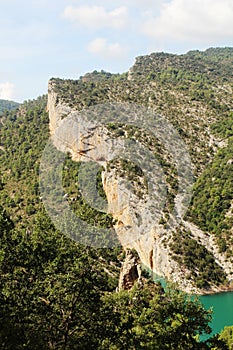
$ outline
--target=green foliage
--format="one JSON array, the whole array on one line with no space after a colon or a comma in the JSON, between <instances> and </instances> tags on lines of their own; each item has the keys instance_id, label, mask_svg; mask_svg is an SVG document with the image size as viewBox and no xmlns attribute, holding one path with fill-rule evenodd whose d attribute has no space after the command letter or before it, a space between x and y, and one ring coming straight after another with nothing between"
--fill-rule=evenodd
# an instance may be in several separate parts
<instances>
[{"instance_id":1,"label":"green foliage","mask_svg":"<svg viewBox=\"0 0 233 350\"><path fill-rule=\"evenodd\" d=\"M88 176L95 174L96 170L94 162L89 162L87 167L82 170L82 174L80 174L80 163L74 161L73 162L69 156L64 163L62 181L63 179L63 188L67 195L68 201L71 207L75 212L77 216L81 218L93 226L98 226L108 228L113 227L115 222L110 214L106 214L106 208L103 208L103 212L97 210L87 203L80 190L80 185L79 181L80 175L83 180L88 179ZM102 168L97 171L96 181L96 185L91 182L92 178L87 182L87 186L85 186L86 198L89 194L93 195L94 193L94 198L92 198L92 202L94 203L97 208L101 207L102 199L106 200L106 196L102 186L101 173ZM92 185L94 185L94 188L87 188Z\"/></svg>"},{"instance_id":2,"label":"green foliage","mask_svg":"<svg viewBox=\"0 0 233 350\"><path fill-rule=\"evenodd\" d=\"M216 123L211 126L211 128L215 134L216 134L224 139L233 136L233 112L229 112L224 118L216 122Z\"/></svg>"},{"instance_id":3,"label":"green foliage","mask_svg":"<svg viewBox=\"0 0 233 350\"><path fill-rule=\"evenodd\" d=\"M189 213L188 214L191 219L204 230L212 233L217 236L217 241L219 245L220 251L226 251L233 243L231 231L233 223L233 214L231 208L231 203L233 199L233 180L232 176L233 164L233 155L232 151L233 143L233 139L229 138L227 146L219 150L210 165L206 169L197 181L194 187L193 193L194 192Z\"/></svg>"},{"instance_id":4,"label":"green foliage","mask_svg":"<svg viewBox=\"0 0 233 350\"><path fill-rule=\"evenodd\" d=\"M200 303L193 301L182 293L168 290L164 292L162 288L151 283L143 288L135 287L130 293L125 291L113 293L109 283L109 277L104 271L100 261L94 250L79 245L56 231L47 216L41 213L36 216L33 232L24 232L15 230L13 223L1 208L0 222L1 228L1 239L0 284L0 332L1 348L5 350L22 349L34 350L38 349L101 349L162 349L210 349L207 343L199 341L199 336L205 333L209 334L211 330L208 324L211 318L210 312L204 310Z\"/></svg>"},{"instance_id":5,"label":"green foliage","mask_svg":"<svg viewBox=\"0 0 233 350\"><path fill-rule=\"evenodd\" d=\"M18 108L20 104L16 102L7 100L0 99L0 116L6 111L14 110Z\"/></svg>"},{"instance_id":6,"label":"green foliage","mask_svg":"<svg viewBox=\"0 0 233 350\"><path fill-rule=\"evenodd\" d=\"M46 95L34 101L29 101L24 103L19 111L14 111L10 112L0 130L1 136L1 148L0 153L2 190L0 192L0 204L6 209L10 207L15 219L21 227L25 227L29 226L34 213L41 207L41 202L39 198L38 187L38 174L41 155L49 135L48 124L48 115L45 110L47 101Z\"/></svg>"},{"instance_id":7,"label":"green foliage","mask_svg":"<svg viewBox=\"0 0 233 350\"><path fill-rule=\"evenodd\" d=\"M80 246L54 230L53 226L46 215L41 214L37 215L35 224L32 232L13 231L12 225L3 212L1 219L1 227L4 223L4 230L1 230L1 251L4 257L1 261L1 279L0 283L1 291L0 297L1 303L1 328L1 344L3 349L54 349L74 349L77 343L80 349L90 348L95 349L98 343L100 309L102 292L109 290L108 283L108 277L99 264L97 256L93 250Z\"/></svg>"},{"instance_id":8,"label":"green foliage","mask_svg":"<svg viewBox=\"0 0 233 350\"><path fill-rule=\"evenodd\" d=\"M219 339L221 339L225 341L227 345L229 350L233 350L233 326L229 326L227 327L226 327L222 330L220 334Z\"/></svg>"},{"instance_id":9,"label":"green foliage","mask_svg":"<svg viewBox=\"0 0 233 350\"><path fill-rule=\"evenodd\" d=\"M191 272L190 278L194 279L198 288L203 288L208 289L212 285L223 285L226 281L226 276L223 270L215 261L213 254L209 252L206 248L197 242L192 236L190 232L186 232L179 229L173 236L173 242L169 245L174 254L173 257L180 265L182 268L187 269Z\"/></svg>"},{"instance_id":10,"label":"green foliage","mask_svg":"<svg viewBox=\"0 0 233 350\"><path fill-rule=\"evenodd\" d=\"M101 349L159 349L163 350L168 349L208 349L209 347L203 342L199 342L198 337L203 332L210 333L208 322L210 318L209 312L203 310L200 304L196 301L192 301L181 293L174 291L168 291L164 293L160 287L157 289L153 286L142 289L135 288L129 293L124 291L117 294L105 296L104 313L107 318L106 323L108 326L107 330L108 338L103 340ZM110 315L115 316L110 324L109 320Z\"/></svg>"}]
</instances>

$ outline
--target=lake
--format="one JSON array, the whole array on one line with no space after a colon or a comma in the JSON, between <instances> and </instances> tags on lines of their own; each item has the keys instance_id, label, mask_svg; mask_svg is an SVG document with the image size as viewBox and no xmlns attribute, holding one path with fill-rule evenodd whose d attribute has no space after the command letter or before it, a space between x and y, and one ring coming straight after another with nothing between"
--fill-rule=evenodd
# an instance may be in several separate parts
<instances>
[{"instance_id":1,"label":"lake","mask_svg":"<svg viewBox=\"0 0 233 350\"><path fill-rule=\"evenodd\" d=\"M210 325L213 330L213 334L219 333L225 326L229 326L233 325L233 292L223 292L225 293L221 293L210 295L200 296L199 298L202 303L206 309L208 309L212 308L213 310L212 321Z\"/></svg>"}]
</instances>

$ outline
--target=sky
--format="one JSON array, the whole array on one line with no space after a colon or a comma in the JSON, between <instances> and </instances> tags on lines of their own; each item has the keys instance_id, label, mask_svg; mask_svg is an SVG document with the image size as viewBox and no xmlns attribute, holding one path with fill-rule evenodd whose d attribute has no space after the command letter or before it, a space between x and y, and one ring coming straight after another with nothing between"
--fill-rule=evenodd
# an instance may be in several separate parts
<instances>
[{"instance_id":1,"label":"sky","mask_svg":"<svg viewBox=\"0 0 233 350\"><path fill-rule=\"evenodd\" d=\"M135 57L161 51L180 54L194 49L203 50L209 47L218 47L233 46L233 0L227 0L94 0L0 0L0 98L22 102L29 99L33 99L47 92L48 80L53 77L76 79L88 72L101 69L115 73L126 72L134 63Z\"/></svg>"}]
</instances>

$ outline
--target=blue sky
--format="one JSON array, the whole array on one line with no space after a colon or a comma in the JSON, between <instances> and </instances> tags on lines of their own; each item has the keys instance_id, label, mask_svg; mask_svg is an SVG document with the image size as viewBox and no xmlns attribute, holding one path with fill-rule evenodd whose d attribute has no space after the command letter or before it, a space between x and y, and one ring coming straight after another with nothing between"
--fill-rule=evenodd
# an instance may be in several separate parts
<instances>
[{"instance_id":1,"label":"blue sky","mask_svg":"<svg viewBox=\"0 0 233 350\"><path fill-rule=\"evenodd\" d=\"M16 100L20 102L24 100L35 98L47 92L47 83L50 77L71 78L75 79L89 71L104 69L113 72L126 72L134 62L136 56L158 51L177 53L184 53L192 49L202 50L212 46L232 46L233 38L233 0L114 0L110 2L105 0L14 0L0 0L0 46L1 50L0 61L0 98Z\"/></svg>"}]
</instances>

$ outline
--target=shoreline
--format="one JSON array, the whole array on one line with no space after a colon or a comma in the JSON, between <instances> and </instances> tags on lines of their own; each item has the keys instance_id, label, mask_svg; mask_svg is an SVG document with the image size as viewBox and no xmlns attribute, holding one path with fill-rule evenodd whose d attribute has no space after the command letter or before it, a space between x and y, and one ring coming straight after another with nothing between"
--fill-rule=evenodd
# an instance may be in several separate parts
<instances>
[{"instance_id":1,"label":"shoreline","mask_svg":"<svg viewBox=\"0 0 233 350\"><path fill-rule=\"evenodd\" d=\"M205 296L216 295L226 293L232 293L233 291L233 287L226 287L223 289L221 289L217 291L202 291L204 292L199 294L195 294L193 295L201 296Z\"/></svg>"},{"instance_id":2,"label":"shoreline","mask_svg":"<svg viewBox=\"0 0 233 350\"><path fill-rule=\"evenodd\" d=\"M199 289L199 291L194 291L188 290L190 291L185 290L185 285L184 288L180 288L177 283L176 289L178 289L189 295L198 296L198 297L211 295L215 295L225 293L229 293L233 292L233 283L231 280L228 286L211 287L208 289ZM159 282L163 285L171 285L175 284L173 282L169 282L169 279L158 274L154 271L142 264L142 271L143 269L148 272L149 272L154 282Z\"/></svg>"}]
</instances>

